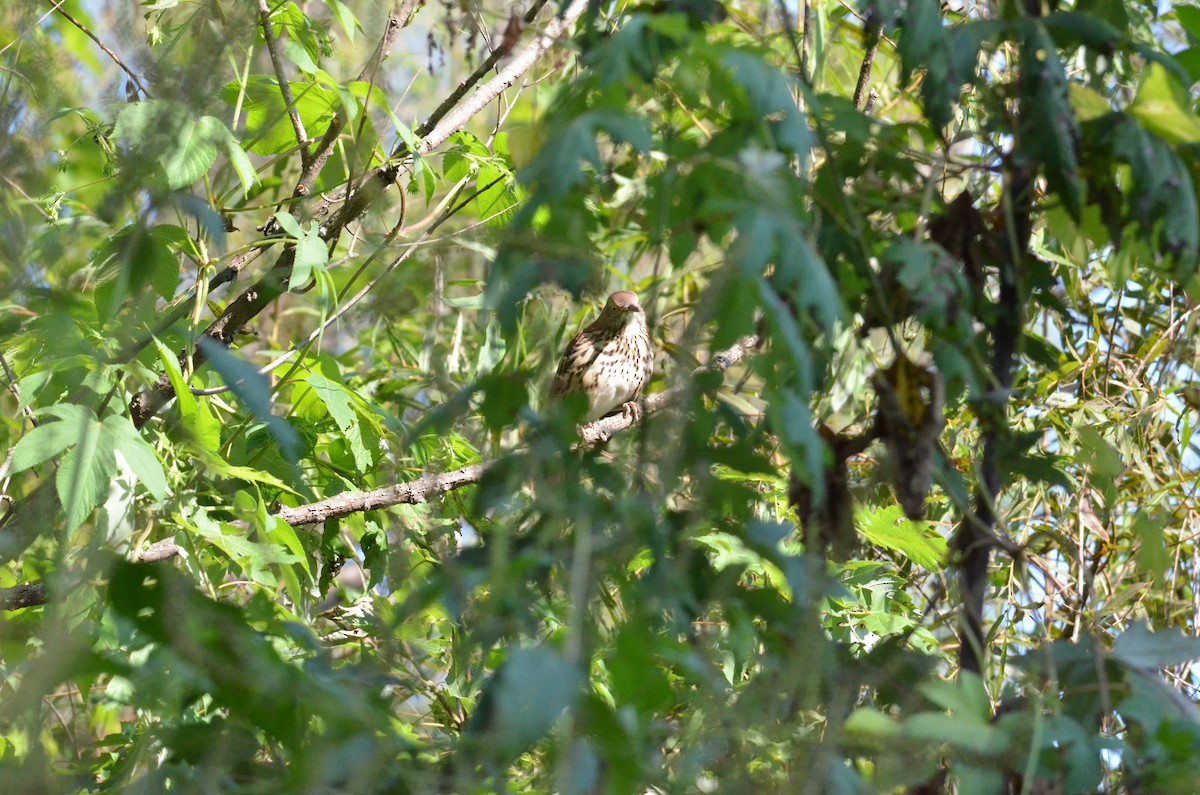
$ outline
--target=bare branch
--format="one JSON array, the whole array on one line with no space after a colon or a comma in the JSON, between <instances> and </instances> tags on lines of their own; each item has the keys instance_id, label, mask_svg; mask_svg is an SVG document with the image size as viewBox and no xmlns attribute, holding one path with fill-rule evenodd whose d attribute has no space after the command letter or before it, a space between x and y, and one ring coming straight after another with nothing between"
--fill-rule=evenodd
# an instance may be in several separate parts
<instances>
[{"instance_id":1,"label":"bare branch","mask_svg":"<svg viewBox=\"0 0 1200 795\"><path fill-rule=\"evenodd\" d=\"M43 605L48 601L47 593L43 582L33 582L0 589L0 611L11 611ZM149 545L133 558L139 562L153 562L165 560L184 553L173 541L168 539Z\"/></svg>"},{"instance_id":2,"label":"bare branch","mask_svg":"<svg viewBox=\"0 0 1200 795\"><path fill-rule=\"evenodd\" d=\"M303 165L307 167L309 159L309 155L307 151L308 137L298 113L278 50L277 44L270 19L271 11L265 0L259 0L259 12L265 40L281 94L296 136Z\"/></svg>"},{"instance_id":3,"label":"bare branch","mask_svg":"<svg viewBox=\"0 0 1200 795\"><path fill-rule=\"evenodd\" d=\"M863 32L865 50L859 73L853 98L853 104L856 109L863 109L863 103L867 96L867 90L874 58L881 39L883 21L878 11L874 11L868 15Z\"/></svg>"},{"instance_id":4,"label":"bare branch","mask_svg":"<svg viewBox=\"0 0 1200 795\"><path fill-rule=\"evenodd\" d=\"M40 582L23 584L8 588L0 589L0 611L12 611L46 604L46 595L44 585Z\"/></svg>"},{"instance_id":5,"label":"bare branch","mask_svg":"<svg viewBox=\"0 0 1200 795\"><path fill-rule=\"evenodd\" d=\"M466 466L451 472L424 476L408 483L396 484L366 492L348 492L311 504L281 509L275 514L293 526L316 523L362 511L379 509L401 504L422 503L453 490L476 483L495 462L485 461ZM636 422L631 416L617 414L580 427L580 435L585 446L594 446L606 441L614 434L630 428ZM696 373L708 371L722 372L754 352L760 339L752 336L726 350L714 355L707 366L696 369ZM682 384L641 401L642 417L658 413L677 401L688 388L689 384Z\"/></svg>"},{"instance_id":6,"label":"bare branch","mask_svg":"<svg viewBox=\"0 0 1200 795\"><path fill-rule=\"evenodd\" d=\"M423 155L436 148L454 133L462 129L471 118L499 95L503 91L512 86L565 32L588 6L590 0L573 0L560 16L551 21L532 43L513 59L496 77L480 88L465 103L449 113L434 126L419 144L418 152Z\"/></svg>"},{"instance_id":7,"label":"bare branch","mask_svg":"<svg viewBox=\"0 0 1200 795\"><path fill-rule=\"evenodd\" d=\"M469 465L448 473L440 473L422 477L408 483L396 484L366 492L348 492L310 504L281 509L275 514L293 526L317 523L358 512L378 509L403 504L415 504L422 503L448 492L477 482L494 462L488 461Z\"/></svg>"},{"instance_id":8,"label":"bare branch","mask_svg":"<svg viewBox=\"0 0 1200 795\"><path fill-rule=\"evenodd\" d=\"M442 118L461 100L463 96L489 72L501 58L507 56L515 43L507 35L499 48L492 51L473 73L463 80L439 106L430 115L415 132L419 136L428 135ZM524 17L525 24L530 24L548 0L536 0Z\"/></svg>"}]
</instances>

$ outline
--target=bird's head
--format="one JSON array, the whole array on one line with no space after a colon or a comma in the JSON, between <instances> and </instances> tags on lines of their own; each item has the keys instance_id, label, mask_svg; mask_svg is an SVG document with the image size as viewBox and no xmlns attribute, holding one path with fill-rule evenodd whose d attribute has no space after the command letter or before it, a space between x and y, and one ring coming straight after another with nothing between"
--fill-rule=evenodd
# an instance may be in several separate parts
<instances>
[{"instance_id":1,"label":"bird's head","mask_svg":"<svg viewBox=\"0 0 1200 795\"><path fill-rule=\"evenodd\" d=\"M611 294L602 313L613 318L619 317L626 318L643 311L635 293L628 291L619 291Z\"/></svg>"}]
</instances>

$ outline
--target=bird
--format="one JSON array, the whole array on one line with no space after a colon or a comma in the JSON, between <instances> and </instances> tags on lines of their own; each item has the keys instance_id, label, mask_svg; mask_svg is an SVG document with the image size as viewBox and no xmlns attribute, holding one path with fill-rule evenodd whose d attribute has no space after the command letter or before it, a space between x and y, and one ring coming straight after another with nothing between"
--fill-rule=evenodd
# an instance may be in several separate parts
<instances>
[{"instance_id":1,"label":"bird","mask_svg":"<svg viewBox=\"0 0 1200 795\"><path fill-rule=\"evenodd\" d=\"M619 412L637 421L642 413L636 401L649 381L652 373L653 351L646 317L636 295L629 291L619 291L611 294L597 319L574 335L568 344L558 366L551 388L550 400L555 401L567 395L582 392L589 402L582 421L588 423L605 416Z\"/></svg>"}]
</instances>

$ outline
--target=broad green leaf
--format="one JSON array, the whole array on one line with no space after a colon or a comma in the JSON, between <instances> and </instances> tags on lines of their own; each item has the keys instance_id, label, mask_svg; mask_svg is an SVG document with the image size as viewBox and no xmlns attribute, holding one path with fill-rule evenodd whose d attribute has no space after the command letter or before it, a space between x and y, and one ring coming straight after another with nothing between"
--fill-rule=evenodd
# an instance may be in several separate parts
<instances>
[{"instance_id":1,"label":"broad green leaf","mask_svg":"<svg viewBox=\"0 0 1200 795\"><path fill-rule=\"evenodd\" d=\"M1099 480L1114 481L1124 468L1119 451L1095 429L1090 427L1081 427L1076 430L1081 450L1076 454L1076 459L1090 467L1093 477Z\"/></svg>"},{"instance_id":2,"label":"broad green leaf","mask_svg":"<svg viewBox=\"0 0 1200 795\"><path fill-rule=\"evenodd\" d=\"M220 444L220 428L208 405L206 398L198 400L184 380L178 359L158 338L153 339L159 355L159 361L171 384L177 400L181 418L195 442L204 450L215 453Z\"/></svg>"},{"instance_id":3,"label":"broad green leaf","mask_svg":"<svg viewBox=\"0 0 1200 795\"><path fill-rule=\"evenodd\" d=\"M1008 746L1007 737L996 728L976 719L935 712L921 712L903 721L903 731L906 736L914 740L947 745L989 757L997 758L1002 757Z\"/></svg>"},{"instance_id":4,"label":"broad green leaf","mask_svg":"<svg viewBox=\"0 0 1200 795\"><path fill-rule=\"evenodd\" d=\"M1133 519L1131 529L1134 536L1139 542L1136 554L1139 567L1160 580L1170 565L1171 559L1164 542L1164 524L1161 518L1144 510L1139 510Z\"/></svg>"},{"instance_id":5,"label":"broad green leaf","mask_svg":"<svg viewBox=\"0 0 1200 795\"><path fill-rule=\"evenodd\" d=\"M780 71L759 57L745 52L730 52L724 56L723 63L734 79L748 94L758 121L765 123L775 144L785 151L802 156L807 154L812 145L812 136L805 117L799 110L793 97L794 84Z\"/></svg>"},{"instance_id":6,"label":"broad green leaf","mask_svg":"<svg viewBox=\"0 0 1200 795\"><path fill-rule=\"evenodd\" d=\"M601 171L603 166L597 146L597 137L602 131L617 142L626 143L639 152L650 151L652 142L644 121L630 113L607 110L593 110L577 116L553 136L553 142L548 144L525 170L524 177L534 188L543 201L554 202L581 183L587 176L582 164L588 164L596 171Z\"/></svg>"},{"instance_id":7,"label":"broad green leaf","mask_svg":"<svg viewBox=\"0 0 1200 795\"><path fill-rule=\"evenodd\" d=\"M1152 669L1191 662L1200 658L1200 637L1184 635L1177 628L1165 629L1152 633L1144 621L1136 621L1118 636L1112 647L1112 656L1124 664L1135 668Z\"/></svg>"},{"instance_id":8,"label":"broad green leaf","mask_svg":"<svg viewBox=\"0 0 1200 795\"><path fill-rule=\"evenodd\" d=\"M283 545L258 543L245 538L245 531L215 520L204 509L198 509L191 516L183 518L184 526L191 532L206 540L230 558L242 565L254 568L264 568L274 565L290 565L300 561L300 557L285 549Z\"/></svg>"},{"instance_id":9,"label":"broad green leaf","mask_svg":"<svg viewBox=\"0 0 1200 795\"><path fill-rule=\"evenodd\" d=\"M1043 28L1034 26L1021 45L1021 108L1018 148L1029 157L1042 164L1048 185L1061 199L1073 219L1079 221L1082 210L1082 191L1079 175L1077 144L1080 133L1068 96L1066 75L1056 50Z\"/></svg>"},{"instance_id":10,"label":"broad green leaf","mask_svg":"<svg viewBox=\"0 0 1200 795\"><path fill-rule=\"evenodd\" d=\"M288 41L284 47L284 55L306 74L311 75L316 73L319 69L319 65L305 47L296 41Z\"/></svg>"},{"instance_id":11,"label":"broad green leaf","mask_svg":"<svg viewBox=\"0 0 1200 795\"><path fill-rule=\"evenodd\" d=\"M1105 97L1093 89L1072 81L1068 86L1068 101L1077 119L1081 122L1089 121L1100 117L1112 112L1112 108Z\"/></svg>"},{"instance_id":12,"label":"broad green leaf","mask_svg":"<svg viewBox=\"0 0 1200 795\"><path fill-rule=\"evenodd\" d=\"M293 216L286 212L279 212L275 216L284 230L296 240L293 269L288 284L290 290L298 290L307 286L314 273L321 273L328 261L328 245L321 237L317 221L312 221L308 230L303 230Z\"/></svg>"},{"instance_id":13,"label":"broad green leaf","mask_svg":"<svg viewBox=\"0 0 1200 795\"><path fill-rule=\"evenodd\" d=\"M118 116L114 135L131 149L133 157L149 159L160 166L168 187L177 190L192 184L205 174L215 161L220 140L214 137L211 125L200 125L187 107L180 103L164 101L148 101L127 105Z\"/></svg>"},{"instance_id":14,"label":"broad green leaf","mask_svg":"<svg viewBox=\"0 0 1200 795\"><path fill-rule=\"evenodd\" d=\"M868 707L861 707L854 710L845 721L842 728L851 738L857 741L868 741L872 743L895 740L901 732L901 726L894 720L886 716L879 711Z\"/></svg>"},{"instance_id":15,"label":"broad green leaf","mask_svg":"<svg viewBox=\"0 0 1200 795\"><path fill-rule=\"evenodd\" d=\"M95 295L96 310L104 319L115 317L126 299L140 295L143 287L152 286L157 295L165 299L173 298L180 276L180 258L177 250L181 247L194 250L194 245L181 228L171 225L163 225L146 228L139 224L130 224L107 240L97 253L95 261L100 270Z\"/></svg>"},{"instance_id":16,"label":"broad green leaf","mask_svg":"<svg viewBox=\"0 0 1200 795\"><path fill-rule=\"evenodd\" d=\"M325 0L326 4L334 14L350 42L354 43L357 30L361 27L359 21L349 7L340 0Z\"/></svg>"},{"instance_id":17,"label":"broad green leaf","mask_svg":"<svg viewBox=\"0 0 1200 795\"><path fill-rule=\"evenodd\" d=\"M904 517L901 508L895 504L880 508L860 507L856 512L855 523L859 532L873 545L898 551L923 568L937 570L945 566L948 553L948 545L945 539L932 530L926 523L911 521Z\"/></svg>"},{"instance_id":18,"label":"broad green leaf","mask_svg":"<svg viewBox=\"0 0 1200 795\"><path fill-rule=\"evenodd\" d=\"M106 433L100 422L89 412L74 429L76 437L74 445L60 461L55 481L59 497L66 515L66 528L69 533L79 527L102 501L117 473L112 436Z\"/></svg>"},{"instance_id":19,"label":"broad green leaf","mask_svg":"<svg viewBox=\"0 0 1200 795\"><path fill-rule=\"evenodd\" d=\"M373 465L374 459L370 451L366 449L361 428L360 416L355 409L353 400L346 387L316 372L311 372L305 380L316 395L326 407L338 428L346 435L357 466L360 472L368 472Z\"/></svg>"},{"instance_id":20,"label":"broad green leaf","mask_svg":"<svg viewBox=\"0 0 1200 795\"><path fill-rule=\"evenodd\" d=\"M297 147L296 138L276 81L272 76L252 75L246 84L241 107L246 115L247 136L250 142L247 148L254 153L264 155L279 154ZM291 83L290 86L296 109L310 138L320 138L327 131L339 101L337 93L311 83ZM236 81L223 86L221 98L232 107L237 104L240 86Z\"/></svg>"},{"instance_id":21,"label":"broad green leaf","mask_svg":"<svg viewBox=\"0 0 1200 795\"><path fill-rule=\"evenodd\" d=\"M157 499L162 500L166 495L167 485L162 466L154 449L140 434L127 417L113 414L106 417L103 422L103 431L110 437L113 448L120 453L141 484Z\"/></svg>"},{"instance_id":22,"label":"broad green leaf","mask_svg":"<svg viewBox=\"0 0 1200 795\"><path fill-rule=\"evenodd\" d=\"M89 410L81 406L70 404L61 404L44 412L58 419L53 422L44 422L25 434L13 449L13 472L20 472L49 460L79 441L82 429L94 418Z\"/></svg>"},{"instance_id":23,"label":"broad green leaf","mask_svg":"<svg viewBox=\"0 0 1200 795\"><path fill-rule=\"evenodd\" d=\"M1143 71L1136 95L1127 112L1138 120L1143 127L1171 143L1200 143L1200 120L1194 112L1186 88L1159 63L1150 63Z\"/></svg>"},{"instance_id":24,"label":"broad green leaf","mask_svg":"<svg viewBox=\"0 0 1200 795\"><path fill-rule=\"evenodd\" d=\"M556 650L542 646L517 648L510 652L491 685L494 712L489 722L488 731L500 759L511 760L548 733L559 718L579 697L580 675Z\"/></svg>"},{"instance_id":25,"label":"broad green leaf","mask_svg":"<svg viewBox=\"0 0 1200 795\"><path fill-rule=\"evenodd\" d=\"M224 122L214 116L195 116L185 104L155 99L126 105L117 118L114 135L129 151L131 166L141 168L143 162L157 164L169 190L178 190L193 184L208 172L221 149L229 155L245 191L252 184L254 172Z\"/></svg>"},{"instance_id":26,"label":"broad green leaf","mask_svg":"<svg viewBox=\"0 0 1200 795\"><path fill-rule=\"evenodd\" d=\"M939 707L946 709L963 718L972 718L983 726L991 722L992 710L982 679L970 671L962 673L957 681L932 680L924 684L920 689L922 694Z\"/></svg>"},{"instance_id":27,"label":"broad green leaf","mask_svg":"<svg viewBox=\"0 0 1200 795\"><path fill-rule=\"evenodd\" d=\"M282 545L296 557L295 563L299 564L304 571L311 576L311 571L308 559L308 555L294 527L279 517L266 517L268 537L273 541Z\"/></svg>"}]
</instances>

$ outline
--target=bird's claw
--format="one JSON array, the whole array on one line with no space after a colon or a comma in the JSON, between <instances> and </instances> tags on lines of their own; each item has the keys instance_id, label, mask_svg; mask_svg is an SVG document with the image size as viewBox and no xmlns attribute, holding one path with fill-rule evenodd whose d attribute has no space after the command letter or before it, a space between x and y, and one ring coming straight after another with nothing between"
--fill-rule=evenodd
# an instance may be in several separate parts
<instances>
[{"instance_id":1,"label":"bird's claw","mask_svg":"<svg viewBox=\"0 0 1200 795\"><path fill-rule=\"evenodd\" d=\"M639 422L642 416L642 410L640 404L634 401L628 401L622 405L621 414L633 423Z\"/></svg>"}]
</instances>

